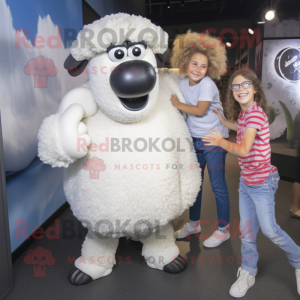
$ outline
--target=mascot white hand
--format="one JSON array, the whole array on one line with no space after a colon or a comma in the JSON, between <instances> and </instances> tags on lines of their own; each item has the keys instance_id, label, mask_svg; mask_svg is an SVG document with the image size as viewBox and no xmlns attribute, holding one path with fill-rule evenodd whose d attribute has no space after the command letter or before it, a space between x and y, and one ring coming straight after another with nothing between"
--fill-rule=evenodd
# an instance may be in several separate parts
<instances>
[{"instance_id":1,"label":"mascot white hand","mask_svg":"<svg viewBox=\"0 0 300 300\"><path fill-rule=\"evenodd\" d=\"M68 107L58 119L58 133L59 143L62 149L67 155L73 159L78 159L83 157L87 154L88 150L87 148L90 144L90 137L86 133L87 129L85 124L81 121L84 115L84 108L79 104L74 103Z\"/></svg>"}]
</instances>

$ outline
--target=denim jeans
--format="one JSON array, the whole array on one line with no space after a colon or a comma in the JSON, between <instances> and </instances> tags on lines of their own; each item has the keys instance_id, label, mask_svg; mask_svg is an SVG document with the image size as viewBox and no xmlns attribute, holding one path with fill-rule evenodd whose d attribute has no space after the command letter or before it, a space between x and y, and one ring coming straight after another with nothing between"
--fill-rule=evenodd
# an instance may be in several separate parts
<instances>
[{"instance_id":1,"label":"denim jeans","mask_svg":"<svg viewBox=\"0 0 300 300\"><path fill-rule=\"evenodd\" d=\"M260 227L263 234L268 237L271 241L285 251L287 257L291 265L296 268L300 268L300 247L296 245L294 241L284 232L276 222L275 217L275 205L274 196L278 187L279 177L278 172L270 173L269 177L262 183L252 186L247 186L240 177L239 196L240 224L241 232L241 238L242 244L241 248L242 258L242 268L247 271L252 275L256 274L258 257L256 238Z\"/></svg>"},{"instance_id":2,"label":"denim jeans","mask_svg":"<svg viewBox=\"0 0 300 300\"><path fill-rule=\"evenodd\" d=\"M201 138L193 138L194 147L196 152L197 158L199 164L202 169L202 184L203 186L204 174L204 168L207 167L209 175L212 188L216 198L218 220L218 224L219 228L224 230L229 223L230 211L229 196L227 186L225 179L225 160L227 152L221 148L216 146L204 146L204 143ZM190 221L199 221L201 212L202 190L202 186L196 199L196 201L192 207L190 207Z\"/></svg>"}]
</instances>

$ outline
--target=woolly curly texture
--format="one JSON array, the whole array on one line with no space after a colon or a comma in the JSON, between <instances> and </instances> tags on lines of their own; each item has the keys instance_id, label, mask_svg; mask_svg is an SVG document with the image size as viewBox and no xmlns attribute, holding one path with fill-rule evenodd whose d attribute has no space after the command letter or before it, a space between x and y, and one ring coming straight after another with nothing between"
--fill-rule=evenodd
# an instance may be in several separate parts
<instances>
[{"instance_id":1,"label":"woolly curly texture","mask_svg":"<svg viewBox=\"0 0 300 300\"><path fill-rule=\"evenodd\" d=\"M39 130L37 138L38 138L38 156L45 164L49 164L53 167L63 167L67 168L67 167L76 160L67 156L62 149L58 142L57 125L59 114L54 114L44 119Z\"/></svg>"},{"instance_id":2,"label":"woolly curly texture","mask_svg":"<svg viewBox=\"0 0 300 300\"><path fill-rule=\"evenodd\" d=\"M225 74L227 65L227 59L225 47L221 43L218 38L213 37L207 34L201 34L189 31L185 34L177 35L173 45L171 60L171 64L173 68L179 68L181 73L188 76L187 68L190 61L192 57L195 53L199 53L203 54L207 57L208 61L208 70L207 75L213 79L219 80L221 76Z\"/></svg>"},{"instance_id":3,"label":"woolly curly texture","mask_svg":"<svg viewBox=\"0 0 300 300\"><path fill-rule=\"evenodd\" d=\"M241 110L240 104L236 101L230 88L234 79L239 75L240 75L252 82L254 88L256 92L254 95L254 101L256 101L259 107L261 107L268 117L269 113L267 105L267 101L264 92L262 88L261 83L254 72L248 68L243 67L237 72L232 73L228 83L228 88L225 102L224 107L225 116L228 120L233 122L237 121L239 114Z\"/></svg>"},{"instance_id":4,"label":"woolly curly texture","mask_svg":"<svg viewBox=\"0 0 300 300\"><path fill-rule=\"evenodd\" d=\"M98 54L105 51L111 45L121 45L124 41L129 40L132 42L139 42L142 40L146 42L148 46L152 49L153 53L164 53L168 47L168 34L163 31L161 27L155 25L149 20L140 16L131 15L123 13L119 13L117 14L108 15L98 20L95 21L91 24L85 25L83 29L78 33L77 40L74 41L70 50L73 57L78 61L92 58ZM87 38L92 35L91 39Z\"/></svg>"}]
</instances>

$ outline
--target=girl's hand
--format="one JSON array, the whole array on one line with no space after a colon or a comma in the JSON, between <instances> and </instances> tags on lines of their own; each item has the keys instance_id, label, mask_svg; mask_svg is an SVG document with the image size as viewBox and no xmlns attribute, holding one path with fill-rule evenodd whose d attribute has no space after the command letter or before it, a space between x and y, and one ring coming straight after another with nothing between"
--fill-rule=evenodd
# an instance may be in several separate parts
<instances>
[{"instance_id":1,"label":"girl's hand","mask_svg":"<svg viewBox=\"0 0 300 300\"><path fill-rule=\"evenodd\" d=\"M225 119L222 115L218 109L213 109L213 112L217 114L219 118L222 125L224 126L224 123Z\"/></svg>"},{"instance_id":2,"label":"girl's hand","mask_svg":"<svg viewBox=\"0 0 300 300\"><path fill-rule=\"evenodd\" d=\"M219 110L215 109L213 109L213 112L217 114L220 120L220 122L221 124L229 129L237 131L237 122L235 121L236 122L229 121L225 118L223 116Z\"/></svg>"},{"instance_id":3,"label":"girl's hand","mask_svg":"<svg viewBox=\"0 0 300 300\"><path fill-rule=\"evenodd\" d=\"M220 146L221 142L223 139L223 138L217 128L215 129L216 133L211 132L213 131L207 130L211 135L212 136L207 136L201 137L201 138L205 144L203 145L208 146Z\"/></svg>"},{"instance_id":4,"label":"girl's hand","mask_svg":"<svg viewBox=\"0 0 300 300\"><path fill-rule=\"evenodd\" d=\"M171 97L171 99L170 99L172 103L173 106L177 108L178 108L178 107L180 103L179 99L178 98L175 94L172 94Z\"/></svg>"}]
</instances>

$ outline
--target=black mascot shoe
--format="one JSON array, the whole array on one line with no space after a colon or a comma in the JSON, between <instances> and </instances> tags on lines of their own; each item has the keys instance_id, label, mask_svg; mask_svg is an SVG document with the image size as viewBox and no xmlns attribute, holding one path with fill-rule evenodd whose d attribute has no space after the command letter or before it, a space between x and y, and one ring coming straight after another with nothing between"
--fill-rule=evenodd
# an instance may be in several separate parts
<instances>
[{"instance_id":1,"label":"black mascot shoe","mask_svg":"<svg viewBox=\"0 0 300 300\"><path fill-rule=\"evenodd\" d=\"M186 260L181 256L179 254L177 258L176 258L170 263L164 266L163 269L165 272L170 273L176 274L181 272L185 270L186 266Z\"/></svg>"},{"instance_id":2,"label":"black mascot shoe","mask_svg":"<svg viewBox=\"0 0 300 300\"><path fill-rule=\"evenodd\" d=\"M93 279L91 277L80 270L78 268L74 267L70 272L68 276L69 281L74 285L82 285L90 283Z\"/></svg>"}]
</instances>

